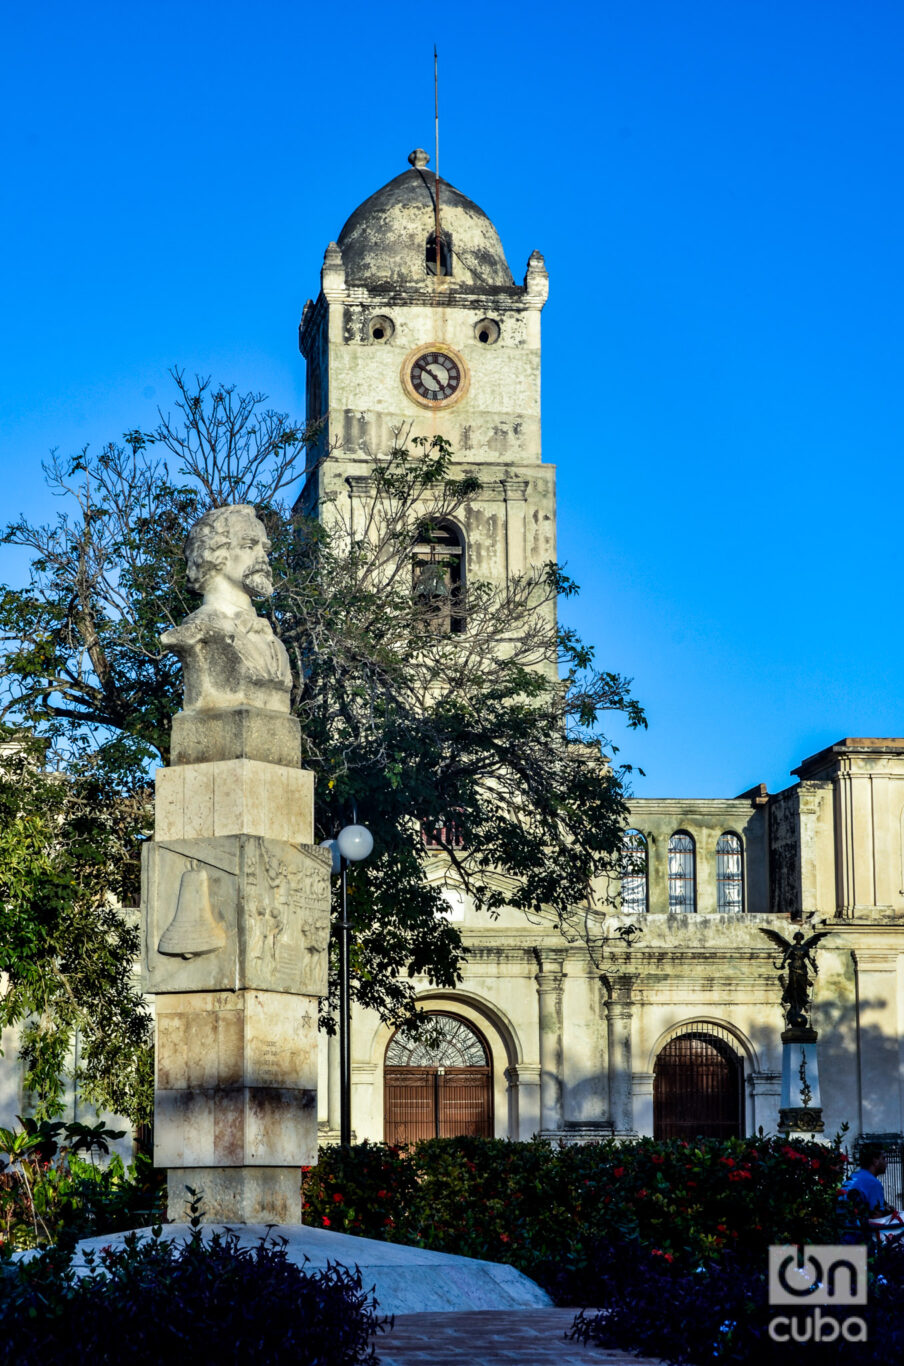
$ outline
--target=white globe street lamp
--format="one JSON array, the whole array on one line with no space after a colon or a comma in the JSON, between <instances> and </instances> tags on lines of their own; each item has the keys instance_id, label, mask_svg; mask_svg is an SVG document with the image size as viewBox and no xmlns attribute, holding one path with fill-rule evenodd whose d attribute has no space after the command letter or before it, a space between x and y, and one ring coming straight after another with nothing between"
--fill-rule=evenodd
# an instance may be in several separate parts
<instances>
[{"instance_id":1,"label":"white globe street lamp","mask_svg":"<svg viewBox=\"0 0 904 1366\"><path fill-rule=\"evenodd\" d=\"M373 850L373 838L369 830L355 821L341 830L336 839L321 841L322 846L330 848L332 856L332 873L341 875L341 918L339 922L339 965L340 987L339 1012L340 1091L340 1141L344 1146L351 1143L351 1065L350 1032L349 927L347 908L347 872L349 862L359 862L367 858Z\"/></svg>"}]
</instances>

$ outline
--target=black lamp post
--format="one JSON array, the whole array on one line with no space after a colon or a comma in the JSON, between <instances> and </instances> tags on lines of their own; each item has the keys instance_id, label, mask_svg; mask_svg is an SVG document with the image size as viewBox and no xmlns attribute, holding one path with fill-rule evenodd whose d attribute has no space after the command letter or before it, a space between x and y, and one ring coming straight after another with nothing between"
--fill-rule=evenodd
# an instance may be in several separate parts
<instances>
[{"instance_id":1,"label":"black lamp post","mask_svg":"<svg viewBox=\"0 0 904 1366\"><path fill-rule=\"evenodd\" d=\"M341 875L341 918L339 922L339 968L340 982L339 1005L340 1094L340 1141L344 1146L351 1143L351 1069L350 1024L349 925L347 909L347 874L349 862L359 862L368 857L373 848L373 838L367 827L354 823L343 828L335 840L322 841L324 845L331 848L333 857L333 872Z\"/></svg>"}]
</instances>

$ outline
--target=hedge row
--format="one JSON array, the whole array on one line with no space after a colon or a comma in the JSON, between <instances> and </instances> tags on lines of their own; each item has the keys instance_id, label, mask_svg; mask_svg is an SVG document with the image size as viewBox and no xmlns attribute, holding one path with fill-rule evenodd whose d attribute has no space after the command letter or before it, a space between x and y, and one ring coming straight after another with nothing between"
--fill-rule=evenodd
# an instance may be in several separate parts
<instances>
[{"instance_id":1,"label":"hedge row","mask_svg":"<svg viewBox=\"0 0 904 1366\"><path fill-rule=\"evenodd\" d=\"M545 1142L458 1138L421 1142L408 1149L370 1143L321 1149L317 1166L303 1169L304 1222L364 1236L511 1263L547 1286L561 1303L584 1303L616 1248L618 1265L653 1258L678 1271L717 1263L727 1255L764 1266L769 1243L836 1241L836 1194L846 1166L840 1147L772 1138L729 1140L607 1142L556 1149Z\"/></svg>"}]
</instances>

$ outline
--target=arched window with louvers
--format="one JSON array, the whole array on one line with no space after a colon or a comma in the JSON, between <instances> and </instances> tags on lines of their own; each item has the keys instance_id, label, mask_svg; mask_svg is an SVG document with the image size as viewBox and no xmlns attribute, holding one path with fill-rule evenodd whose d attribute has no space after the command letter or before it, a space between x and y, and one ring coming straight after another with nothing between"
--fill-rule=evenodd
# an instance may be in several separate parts
<instances>
[{"instance_id":1,"label":"arched window with louvers","mask_svg":"<svg viewBox=\"0 0 904 1366\"><path fill-rule=\"evenodd\" d=\"M622 841L620 903L621 912L626 915L640 915L648 910L648 843L642 832L634 828L629 828L623 832Z\"/></svg>"},{"instance_id":2,"label":"arched window with louvers","mask_svg":"<svg viewBox=\"0 0 904 1366\"><path fill-rule=\"evenodd\" d=\"M696 908L696 846L692 835L686 831L677 831L669 839L668 854L669 912L694 912Z\"/></svg>"},{"instance_id":3,"label":"arched window with louvers","mask_svg":"<svg viewBox=\"0 0 904 1366\"><path fill-rule=\"evenodd\" d=\"M717 909L721 913L738 913L744 911L744 883L743 848L741 838L734 832L725 832L720 837L716 846Z\"/></svg>"}]
</instances>

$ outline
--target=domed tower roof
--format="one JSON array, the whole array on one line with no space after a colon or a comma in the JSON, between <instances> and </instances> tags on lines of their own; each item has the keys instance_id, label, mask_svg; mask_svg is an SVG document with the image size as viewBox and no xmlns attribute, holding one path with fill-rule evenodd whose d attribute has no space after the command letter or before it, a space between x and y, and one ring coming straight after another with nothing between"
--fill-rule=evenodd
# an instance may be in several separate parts
<instances>
[{"instance_id":1,"label":"domed tower roof","mask_svg":"<svg viewBox=\"0 0 904 1366\"><path fill-rule=\"evenodd\" d=\"M429 158L421 150L411 154L412 168L396 177L361 204L346 222L338 238L347 280L350 284L420 284L429 278L426 265L427 243L435 231L435 176L425 168ZM499 237L487 214L445 180L440 178L440 236L452 245L452 281L474 286L512 286L513 281Z\"/></svg>"}]
</instances>

